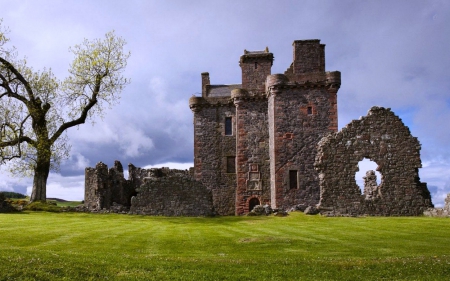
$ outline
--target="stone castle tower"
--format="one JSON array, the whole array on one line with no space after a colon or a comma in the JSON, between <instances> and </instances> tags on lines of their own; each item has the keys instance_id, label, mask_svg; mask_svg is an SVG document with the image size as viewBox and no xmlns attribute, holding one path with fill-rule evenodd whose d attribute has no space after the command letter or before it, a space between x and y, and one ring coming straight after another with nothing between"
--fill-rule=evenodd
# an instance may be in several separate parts
<instances>
[{"instance_id":1,"label":"stone castle tower","mask_svg":"<svg viewBox=\"0 0 450 281\"><path fill-rule=\"evenodd\" d=\"M337 131L337 92L341 84L340 71L325 72L325 45L320 44L320 40L299 40L293 42L293 62L284 74L270 74L274 56L267 48L263 51L244 51L239 63L242 71L242 84L222 85L211 85L208 73L202 73L202 97L190 97L189 104L194 114L194 177L212 191L214 207L217 213L223 215L239 215L247 213L256 205L268 204L275 208L285 209L299 204L314 205L319 202L320 195L318 174L314 169L316 146L320 139L329 133Z\"/></svg>"}]
</instances>

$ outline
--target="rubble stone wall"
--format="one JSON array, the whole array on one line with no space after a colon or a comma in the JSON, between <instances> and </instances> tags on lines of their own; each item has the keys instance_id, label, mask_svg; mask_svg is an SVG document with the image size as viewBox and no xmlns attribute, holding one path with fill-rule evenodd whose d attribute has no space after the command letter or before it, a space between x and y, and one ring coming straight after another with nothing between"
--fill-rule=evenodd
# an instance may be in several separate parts
<instances>
[{"instance_id":1,"label":"rubble stone wall","mask_svg":"<svg viewBox=\"0 0 450 281\"><path fill-rule=\"evenodd\" d=\"M267 101L264 97L250 96L248 97L237 97L233 99L236 106L237 132L236 133L236 151L237 157L236 162L237 176L236 199L236 215L241 215L249 212L250 204L250 200L254 198L258 199L260 205L270 204L270 168L269 155L267 107Z\"/></svg>"},{"instance_id":2,"label":"rubble stone wall","mask_svg":"<svg viewBox=\"0 0 450 281\"><path fill-rule=\"evenodd\" d=\"M227 172L227 157L236 157L236 116L234 104L223 101L218 104L217 99L209 98L208 105L201 107L197 107L194 116L194 153L195 157L194 162L194 176L212 191L215 211L221 215L235 215L236 181L236 175L235 171ZM232 119L232 135L225 135L225 120L228 116Z\"/></svg>"},{"instance_id":3,"label":"rubble stone wall","mask_svg":"<svg viewBox=\"0 0 450 281\"><path fill-rule=\"evenodd\" d=\"M125 180L121 163L119 161L115 161L114 167L108 170L108 166L101 162L97 164L95 168L86 168L85 179L85 201L84 205L88 210L93 212L118 210L122 212L129 209L130 213L148 215L181 216L209 216L215 214L213 206L212 196L212 192L199 182L194 179L190 170L180 170L165 168L157 168L147 169L139 168L129 163L129 179Z\"/></svg>"},{"instance_id":4,"label":"rubble stone wall","mask_svg":"<svg viewBox=\"0 0 450 281\"><path fill-rule=\"evenodd\" d=\"M450 192L445 199L445 203L443 208L429 208L423 212L425 216L436 217L450 217Z\"/></svg>"},{"instance_id":5,"label":"rubble stone wall","mask_svg":"<svg viewBox=\"0 0 450 281\"><path fill-rule=\"evenodd\" d=\"M98 163L95 168L89 167L85 169L85 206L92 210L100 210L105 208L108 209L111 207L113 202L126 206L130 206L131 197L134 193L134 189L130 182L124 179L123 168L119 161L115 161L114 166L108 170L107 165L101 162Z\"/></svg>"},{"instance_id":6,"label":"rubble stone wall","mask_svg":"<svg viewBox=\"0 0 450 281\"><path fill-rule=\"evenodd\" d=\"M303 84L290 83L284 78L285 83L269 84L270 91L269 102L270 145L272 174L272 207L286 209L299 204L316 205L319 201L319 181L318 174L314 169L314 162L316 151L316 145L320 139L330 132L330 119L328 114L330 110L329 95L325 83ZM298 182L294 189L291 183L290 172L296 173Z\"/></svg>"},{"instance_id":7,"label":"rubble stone wall","mask_svg":"<svg viewBox=\"0 0 450 281\"><path fill-rule=\"evenodd\" d=\"M428 208L432 206L430 194L425 183L420 182L418 171L421 167L420 150L421 146L417 138L413 137L408 129L399 118L389 109L381 107L372 107L366 116L351 122L339 132L328 135L319 142L315 163L315 167L319 173L320 183L320 199L319 208L322 214L333 215L364 215L403 216L420 215ZM377 171L381 172L381 182L377 189L377 193L369 198L361 193L359 186L355 183L355 174L358 170L358 163L366 157L378 164Z\"/></svg>"},{"instance_id":8,"label":"rubble stone wall","mask_svg":"<svg viewBox=\"0 0 450 281\"><path fill-rule=\"evenodd\" d=\"M210 216L214 214L212 196L212 192L205 187L202 183L194 180L188 171L178 170L164 168L162 169L149 169L147 177L143 178L143 182L141 186L136 189L137 195L131 198L130 214L152 215L175 216Z\"/></svg>"}]
</instances>

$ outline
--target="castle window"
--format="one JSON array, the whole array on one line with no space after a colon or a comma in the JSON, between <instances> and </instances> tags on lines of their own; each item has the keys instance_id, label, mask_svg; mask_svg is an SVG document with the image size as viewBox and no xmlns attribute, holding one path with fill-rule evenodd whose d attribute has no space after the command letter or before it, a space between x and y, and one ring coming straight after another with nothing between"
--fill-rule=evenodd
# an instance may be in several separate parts
<instances>
[{"instance_id":1,"label":"castle window","mask_svg":"<svg viewBox=\"0 0 450 281\"><path fill-rule=\"evenodd\" d=\"M257 69L258 65L257 61L256 63L255 61L255 69Z\"/></svg>"},{"instance_id":2,"label":"castle window","mask_svg":"<svg viewBox=\"0 0 450 281\"><path fill-rule=\"evenodd\" d=\"M227 160L226 167L226 172L229 173L236 173L236 170L235 165L236 167L235 160L236 162L235 156L228 156L226 160Z\"/></svg>"},{"instance_id":3,"label":"castle window","mask_svg":"<svg viewBox=\"0 0 450 281\"><path fill-rule=\"evenodd\" d=\"M225 135L232 135L232 117L226 117L225 120Z\"/></svg>"},{"instance_id":4,"label":"castle window","mask_svg":"<svg viewBox=\"0 0 450 281\"><path fill-rule=\"evenodd\" d=\"M308 106L307 109L307 113L308 115L312 115L313 111L311 106Z\"/></svg>"},{"instance_id":5,"label":"castle window","mask_svg":"<svg viewBox=\"0 0 450 281\"><path fill-rule=\"evenodd\" d=\"M292 189L297 189L298 187L298 171L296 170L290 170L289 173L289 188Z\"/></svg>"}]
</instances>

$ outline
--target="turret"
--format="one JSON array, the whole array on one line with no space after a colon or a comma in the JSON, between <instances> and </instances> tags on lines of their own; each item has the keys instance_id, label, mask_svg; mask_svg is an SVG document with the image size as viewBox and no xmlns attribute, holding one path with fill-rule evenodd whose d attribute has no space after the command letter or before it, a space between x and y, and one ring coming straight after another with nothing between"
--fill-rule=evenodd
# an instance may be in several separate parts
<instances>
[{"instance_id":1,"label":"turret","mask_svg":"<svg viewBox=\"0 0 450 281\"><path fill-rule=\"evenodd\" d=\"M240 61L239 63L242 70L242 88L250 90L255 90L264 91L264 84L267 76L271 74L271 69L273 62L274 57L272 53L269 53L268 47L263 51L250 51L244 50L244 55L240 56Z\"/></svg>"}]
</instances>

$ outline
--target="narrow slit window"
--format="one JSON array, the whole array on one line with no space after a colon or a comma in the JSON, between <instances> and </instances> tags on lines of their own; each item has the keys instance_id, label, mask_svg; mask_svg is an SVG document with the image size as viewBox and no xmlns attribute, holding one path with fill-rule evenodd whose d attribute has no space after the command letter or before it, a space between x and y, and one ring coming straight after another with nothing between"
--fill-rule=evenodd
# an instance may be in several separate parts
<instances>
[{"instance_id":1,"label":"narrow slit window","mask_svg":"<svg viewBox=\"0 0 450 281\"><path fill-rule=\"evenodd\" d=\"M290 170L289 173L289 185L290 189L297 189L298 187L298 171L296 170Z\"/></svg>"},{"instance_id":2,"label":"narrow slit window","mask_svg":"<svg viewBox=\"0 0 450 281\"><path fill-rule=\"evenodd\" d=\"M227 166L226 167L227 173L235 173L236 171L235 165L236 166L235 161L235 159L236 161L235 156L228 156L227 159L227 164L226 162Z\"/></svg>"},{"instance_id":3,"label":"narrow slit window","mask_svg":"<svg viewBox=\"0 0 450 281\"><path fill-rule=\"evenodd\" d=\"M257 69L258 65L257 61L256 63L255 61L255 69Z\"/></svg>"},{"instance_id":4,"label":"narrow slit window","mask_svg":"<svg viewBox=\"0 0 450 281\"><path fill-rule=\"evenodd\" d=\"M307 113L308 115L312 115L312 113L313 111L311 106L307 107Z\"/></svg>"},{"instance_id":5,"label":"narrow slit window","mask_svg":"<svg viewBox=\"0 0 450 281\"><path fill-rule=\"evenodd\" d=\"M225 135L232 135L232 118L230 117L226 117L225 120Z\"/></svg>"}]
</instances>

